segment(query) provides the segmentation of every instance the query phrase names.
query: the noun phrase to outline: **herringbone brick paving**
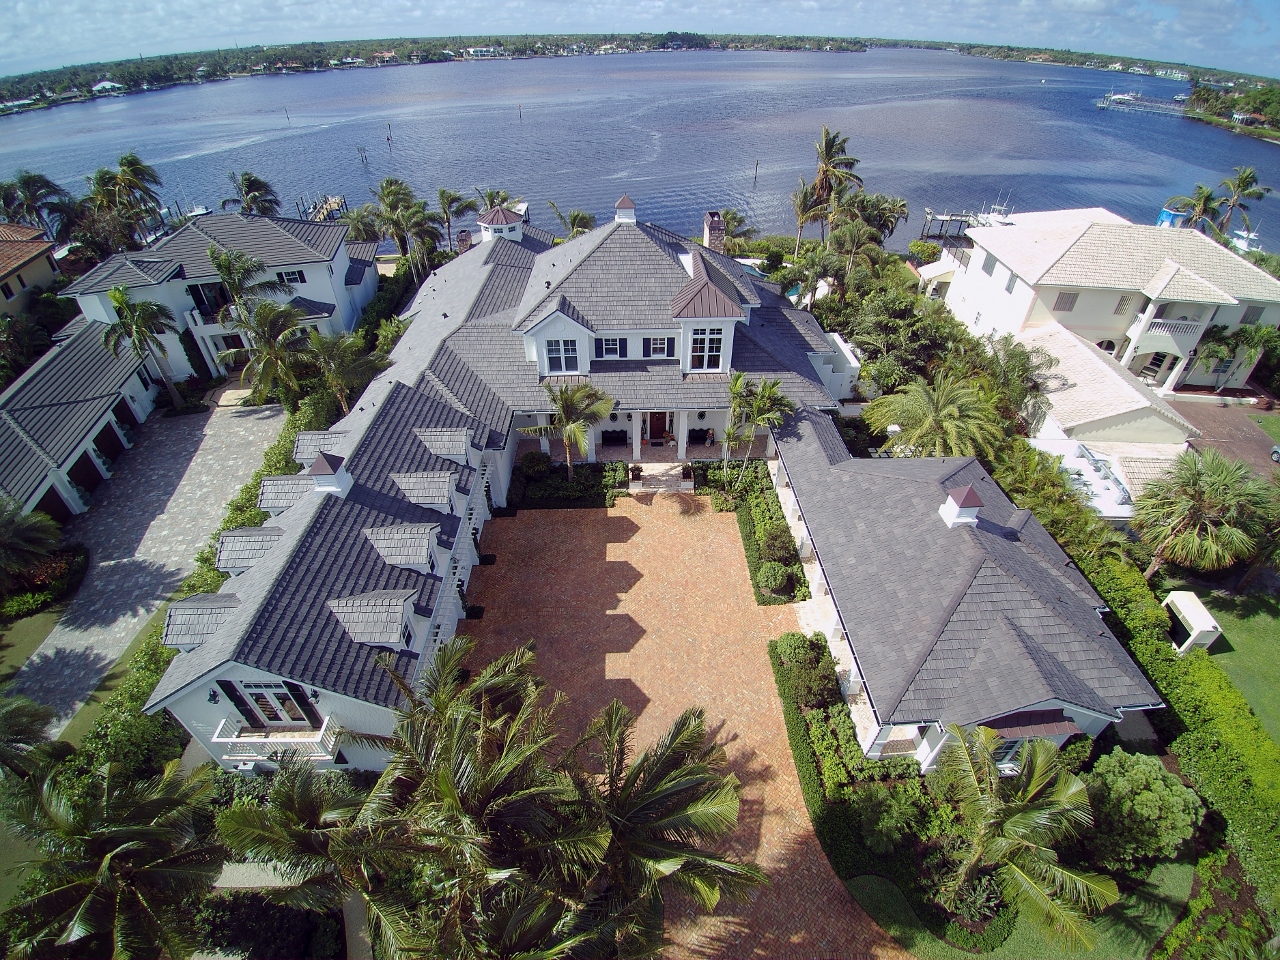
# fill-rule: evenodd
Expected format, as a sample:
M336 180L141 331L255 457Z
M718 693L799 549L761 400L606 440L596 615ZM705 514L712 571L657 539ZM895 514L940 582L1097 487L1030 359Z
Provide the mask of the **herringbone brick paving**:
M522 511L514 517L493 519L484 527L482 551L497 555L497 564L474 570L467 601L484 606L483 618L458 625L479 642L475 658L480 663L526 640L536 641L539 671L570 699L561 719L566 730L576 732L609 700L617 696L638 714L637 744L651 743L687 705L702 705L743 786L740 825L725 849L758 862L771 880L748 904L722 903L712 917L683 902L668 903L667 926L671 958L906 958L910 957L860 909L833 874L812 832L792 760L765 646L769 639L797 626L791 606L758 607L754 601L734 515L713 513L700 497L623 498L613 509Z

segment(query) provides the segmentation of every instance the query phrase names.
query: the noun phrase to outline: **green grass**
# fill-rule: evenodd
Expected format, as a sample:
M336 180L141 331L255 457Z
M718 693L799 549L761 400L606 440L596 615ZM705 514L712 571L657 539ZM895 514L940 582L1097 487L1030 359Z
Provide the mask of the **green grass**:
M0 683L9 682L52 631L66 607L66 602L61 602L29 617L23 618L6 625L0 625Z
M1280 414L1255 414L1250 416L1276 443L1280 443Z
M1210 650L1210 655L1223 669L1244 696L1266 730L1276 741L1280 743L1280 599L1273 595L1257 593L1241 597L1206 594L1200 597L1222 627L1223 635Z
M1020 916L1010 938L995 951L979 954L962 951L935 937L924 927L899 889L889 880L875 876L861 876L845 883L853 897L883 929L920 960L972 960L977 957L999 960L1078 960L1085 957L1100 960L1142 960L1175 922L1190 896L1194 872L1193 864L1182 861L1157 865L1149 880L1095 920L1093 949L1074 951L1045 935L1026 916Z

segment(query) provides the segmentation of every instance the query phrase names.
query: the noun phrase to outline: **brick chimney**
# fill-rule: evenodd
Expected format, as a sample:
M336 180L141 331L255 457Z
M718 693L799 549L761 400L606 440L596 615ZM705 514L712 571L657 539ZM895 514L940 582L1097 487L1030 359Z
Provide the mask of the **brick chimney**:
M704 218L704 246L722 255L725 251L725 224L718 211L708 211Z
M960 525L976 525L978 521L978 513L983 504L977 492L970 485L946 490L947 498L937 511L950 529Z
M465 253L472 247L472 235L470 230L466 229L459 229L456 235L456 245L459 254Z

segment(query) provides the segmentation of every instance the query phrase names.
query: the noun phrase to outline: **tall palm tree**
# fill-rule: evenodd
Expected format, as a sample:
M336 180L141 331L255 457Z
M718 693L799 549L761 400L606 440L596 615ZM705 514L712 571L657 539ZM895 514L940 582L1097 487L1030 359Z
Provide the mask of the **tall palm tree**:
M52 238L54 234L54 223L50 215L56 203L70 198L69 192L44 175L23 169L15 174L13 181L0 185L0 196L5 198L4 206L6 219L42 228Z
M788 289L793 282L800 285L799 297L807 299L808 309L812 310L819 289L824 281L832 280L842 273L844 265L840 257L835 255L828 246L819 246L806 251L805 255L788 271L783 283L784 289Z
M109 289L108 296L117 316L115 321L105 327L102 337L103 345L117 357L125 343L140 364L150 358L154 359L175 409L181 409L183 402L173 383L167 362L167 349L160 339L161 334L177 334L179 330L172 310L166 304L150 301L133 301L126 287L118 286Z
M1003 437L1003 431L996 412L975 387L945 375L939 375L931 386L920 378L901 387L894 393L877 397L864 409L864 420L874 432L885 432L893 424L901 429L888 443L894 456L991 456Z
M557 205L548 199L548 203L567 235L568 239L573 239L586 233L595 228L596 224L595 216L586 211L578 210L570 210L567 216L561 213Z
M225 350L217 355L218 362L234 366L244 363L240 381L251 383L254 394L260 401L276 390L287 409L294 409L300 389L296 371L301 355L300 349L307 332L301 325L302 313L296 308L269 300L254 301L248 313L237 314L228 325L247 341L247 346Z
M877 193L870 194L860 191L854 194L850 203L858 217L870 225L887 240L892 234L900 222L905 222L908 218L908 202L903 198Z
M215 244L210 244L207 254L230 300L218 313L219 322L228 326L235 325L237 312L241 318L251 313L256 302L267 297L293 294L292 284L268 275L263 261L240 250L222 248Z
M115 175L115 186L118 197L123 201L127 199L133 206L151 213L158 211L161 205L157 188L163 185L163 181L154 167L143 162L137 154L131 151L119 158L117 171Z
M766 879L757 865L713 853L714 847L738 826L740 783L727 769L724 748L711 739L701 709L685 710L651 748L636 753L634 743L635 714L616 698L594 720L583 739L587 761L574 779L581 800L609 827L609 840L601 870L603 883L592 893L595 904L607 904L615 919L606 929L612 941L610 955L627 956L644 955L661 946L663 891L679 891L712 912L723 895L739 900Z
M749 442L746 446L739 482L744 478L750 456L751 446L758 431L762 429L768 430L781 426L786 416L795 411L795 403L782 393L780 379L762 379L758 386L750 387L742 407L741 420L746 429Z
M559 437L564 445L569 480L573 479L572 450L576 447L581 456L586 456L591 438L591 429L612 411L615 401L606 393L588 383L580 383L554 387L549 384L543 385L552 409L551 423L519 428L521 432L538 437Z
M56 710L22 696L10 696L0 695L0 769L16 776L26 776L32 772L32 762L31 751L48 740L48 726L55 718Z
M1270 495L1265 482L1255 477L1245 461L1229 460L1213 449L1182 452L1167 473L1148 483L1135 502L1132 525L1154 553L1144 575L1149 580L1166 561L1200 570L1211 571L1225 568L1255 555L1270 508Z
M1246 233L1251 229L1248 214L1249 207L1244 200L1260 200L1272 191L1271 187L1260 184L1255 168L1251 166L1236 166L1234 170L1234 175L1223 179L1219 185L1226 191L1222 213L1216 228L1226 235L1230 229L1232 217L1235 210L1240 210L1245 226Z
M380 239L382 235L377 218L378 207L374 204L371 203L348 209L338 216L338 220L349 227L347 239L358 242L376 241Z
M839 185L852 186L860 190L863 185L862 180L854 171L860 160L847 154L848 137L823 125L819 138L815 145L817 156L817 167L814 180L815 196L822 205L828 202Z
M453 225L467 215L479 212L479 203L477 199L469 198L447 188L439 188L437 196L440 216L443 222L450 250L455 250L453 230Z
M485 211L499 207L509 207L519 199L513 199L507 191L499 189L482 189L478 187L473 187L483 211Z
M312 330L305 351L306 357L319 369L322 379L338 400L344 416L350 413L350 397L353 390L360 389L389 365L384 357L366 352L363 335L351 333L326 338L316 330Z
M969 846L944 895L953 908L958 891L986 870L994 871L1007 902L1068 941L1084 946L1089 944L1087 915L1104 909L1119 899L1116 883L1107 877L1061 865L1054 846L1072 839L1092 826L1093 820L1086 785L1061 765L1057 747L1048 740L1025 741L1017 754L1015 775L1002 778L994 755L1002 740L994 731L981 726L969 732L952 723L947 729L952 740L939 763L958 801L961 816L968 830Z
M188 898L207 893L223 862L220 847L197 840L194 817L208 807L214 788L208 767L183 776L180 760L173 760L160 777L142 782L130 781L108 766L85 803L75 801L71 792L50 772L21 781L4 799L6 820L18 836L38 844L42 855L28 864L42 882L17 897L2 915L18 952L24 954L62 944L81 956L112 956L116 958L186 957L193 949Z
M25 513L20 503L6 496L0 496L0 590L11 590L21 572L56 549L60 539L60 529L57 523L45 513L37 511Z
M824 215L824 202L818 198L816 191L816 182L807 184L803 177L799 177L798 188L790 195L797 224L797 229L795 250L793 256L798 258L803 230L806 225L819 219Z
M750 225L746 215L735 208L724 208L720 213L721 219L724 229L725 253L732 256L741 252L746 245L758 235L759 231L756 227Z
M1191 196L1176 196L1169 199L1166 204L1168 208L1186 213L1185 227L1204 230L1205 226L1216 224L1220 216L1222 206L1226 202L1226 198L1218 197L1211 188L1203 184L1197 184Z
M1028 348L1009 333L997 337L993 331L981 340L982 350L978 357L977 372L990 386L997 412L1007 420L1020 422L1028 433L1034 433L1043 422L1051 406L1047 394L1042 391L1050 372L1058 363L1058 359L1040 346Z
M883 236L862 219L855 219L833 227L830 236L830 246L837 253L846 256L845 271L846 275L853 273L855 266L862 266L870 272L883 257Z
M254 215L273 217L278 215L280 204L279 197L270 183L249 171L233 172L228 175L236 195L222 201L221 207L224 211L230 207L237 207L243 213Z

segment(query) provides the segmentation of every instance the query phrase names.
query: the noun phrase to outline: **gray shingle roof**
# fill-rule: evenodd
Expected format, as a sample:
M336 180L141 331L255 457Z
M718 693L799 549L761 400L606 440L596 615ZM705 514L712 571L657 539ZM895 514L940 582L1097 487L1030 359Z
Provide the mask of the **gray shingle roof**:
M262 478L257 504L259 509L272 514L278 513L294 505L301 498L314 490L314 480L304 472L291 476L279 476Z
M399 488L402 494L410 501L421 506L445 507L447 511L455 485L454 473L442 471L411 473L413 474L398 473L392 474L391 478Z
M52 464L63 467L94 427L121 399L121 389L142 365L124 345L117 356L102 345L103 324L88 321L70 337L58 341L0 395L0 488L22 503L36 492Z
M349 636L356 642L395 648L400 642L404 619L405 603L417 595L416 589L374 591L349 597L328 600L327 605L337 618Z
M216 568L227 572L247 569L268 552L284 536L284 530L274 526L243 527L220 533L216 559Z
M428 567L431 551L440 525L431 523L416 523L363 529L363 533L375 547L386 563L396 566Z
M299 296L294 296L287 305L300 311L303 319L310 319L318 317L327 317L332 316L336 308L334 304L322 302Z
M296 437L293 452L293 459L305 467L309 467L319 453L331 451L335 449L343 442L347 435L345 431L300 431Z
M463 427L454 428L419 428L414 431L419 440L440 456L449 457L457 456L466 457L469 451L473 437L471 431Z
M973 458L855 459L840 452L830 418L804 408L777 433L778 448L880 722L978 722L1055 698L1115 718L1118 709L1153 706L1160 700L1095 611L1103 603L1042 526L1014 506ZM983 502L977 525L948 528L937 512L949 488L972 486Z
M239 598L233 593L196 594L171 604L167 610L164 631L164 643L173 646L200 645L213 636L240 603Z

